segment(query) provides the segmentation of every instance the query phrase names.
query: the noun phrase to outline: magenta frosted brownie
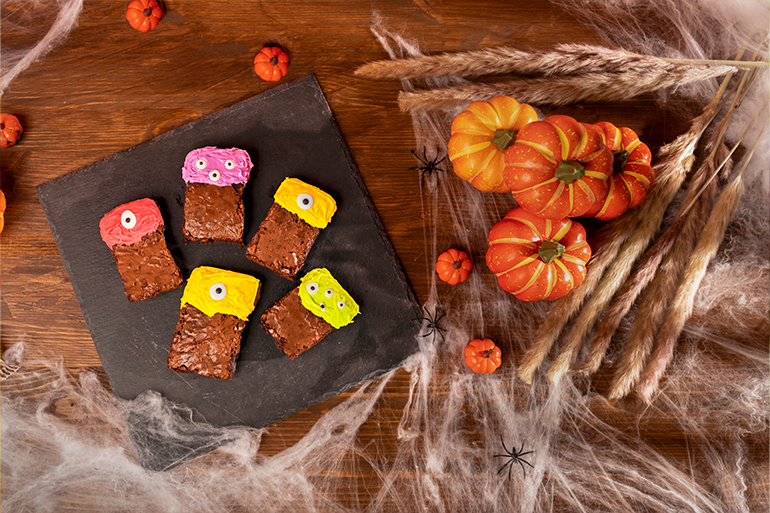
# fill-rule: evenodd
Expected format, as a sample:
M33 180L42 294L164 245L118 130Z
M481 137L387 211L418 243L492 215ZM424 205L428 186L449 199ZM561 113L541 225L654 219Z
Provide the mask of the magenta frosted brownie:
M151 199L143 198L118 206L103 216L99 224L101 238L109 247L124 285L126 296L131 301L142 301L178 287L183 283L181 272L166 245L164 234L165 226L157 204Z
M203 266L193 270L186 286L181 301L180 313L167 360L168 368L177 372L194 373L220 379L230 380L235 372L237 360L240 352L242 333L259 297L260 281L252 276L216 268Z
M288 279L295 280L301 269L320 231L327 226L336 211L336 203L330 195L320 189L295 178L287 178L281 183L274 196L274 202L255 235L247 246L246 257L270 269L277 274Z
M244 215L243 192L253 166L249 155L246 151L236 148L221 149L214 147L203 147L191 151L186 157L182 172L183 179L186 183L183 228L183 240L187 242L243 244L245 215Z

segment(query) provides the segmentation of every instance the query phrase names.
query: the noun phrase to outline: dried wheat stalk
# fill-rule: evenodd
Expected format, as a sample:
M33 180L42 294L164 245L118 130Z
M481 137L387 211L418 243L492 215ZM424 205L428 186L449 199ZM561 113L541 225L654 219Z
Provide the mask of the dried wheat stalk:
M447 53L413 58L376 61L364 65L355 70L356 75L373 79L413 79L451 75L461 77L503 74L527 74L547 76L586 73L625 73L630 67L642 72L679 74L684 70L690 70L717 67L733 71L759 66L767 66L767 63L736 61L676 59L648 56L622 50L591 45L561 44L552 50L540 51L527 51L504 46L464 52Z
M642 399L649 402L657 389L661 378L673 356L674 348L685 323L692 313L694 297L710 262L715 255L724 237L726 229L736 214L744 191L743 174L764 132L764 130L745 159L743 168L732 182L725 187L706 222L702 235L690 258L681 284L671 305L667 311L662 325L656 337L655 344L649 362L642 372L636 391Z
M676 253L685 240L690 240L692 246L711 207L716 191L716 182L712 182L708 187L714 192L701 195L695 209L678 218L656 241L646 253L631 277L627 280L618 296L614 299L607 312L599 323L590 345L587 359L577 370L582 373L590 374L598 369L611 341L613 335L641 292L656 278L656 274L664 274L672 277L674 272L668 271L658 273L659 266L673 248L677 248ZM712 173L716 173L714 161L710 159L697 170L687 190L685 201L694 196L707 184ZM628 342L621 357L621 367L628 358L635 359L640 352L635 345ZM654 302L663 303L663 296L655 294L649 298ZM722 145L723 150L717 155L724 157L729 151Z
M544 105L565 105L585 101L597 102L606 101L620 101L668 87L679 86L725 75L734 68L726 66L716 66L702 69L694 68L685 68L672 72L651 72L646 70L629 69L622 73L594 72L577 75L571 75L542 78L515 78L489 83L478 83L472 82L443 88L415 91L400 91L398 97L399 106L402 111L407 112L450 108L476 101L485 100L498 95L508 95L516 98L519 102Z
M566 325L583 304L584 300L592 294L607 268L616 258L621 247L654 207L664 210L670 201L664 199L672 196L680 186L684 177L692 167L695 149L705 129L712 121L722 104L722 97L733 74L729 74L723 81L716 95L699 116L694 119L689 130L661 148L656 166L656 180L651 188L647 199L634 209L606 224L598 235L600 246L589 263L586 277L583 283L568 295L556 301L549 311L546 319L539 329L532 345L528 350L519 366L519 378L530 384L535 373ZM656 199L662 196L664 200Z

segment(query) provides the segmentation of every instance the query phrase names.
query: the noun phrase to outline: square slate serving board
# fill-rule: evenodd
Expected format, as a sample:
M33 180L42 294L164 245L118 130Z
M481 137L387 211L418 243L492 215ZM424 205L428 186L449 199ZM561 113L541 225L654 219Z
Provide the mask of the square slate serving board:
M119 398L132 399L151 389L168 399L194 408L206 422L219 426L236 425L263 427L399 366L404 359L417 350L419 308L317 80L312 74L272 89L39 186L37 192L112 389ZM329 192L339 205L331 224L320 233L301 274L317 267L326 267L359 304L362 312L352 324L336 331L291 362L257 322L264 311L299 283L281 277L245 258L245 248L233 245L182 243L182 225L185 185L180 173L187 152L202 146L237 147L248 151L255 165L245 191L247 244L272 204L274 192L285 177L296 177ZM262 280L261 296L244 333L241 353L232 382L167 370L166 358L177 321L183 287L143 302L129 303L110 250L100 238L98 223L102 216L117 205L146 196L156 200L165 219L167 244L186 278L196 266L208 265L250 274Z

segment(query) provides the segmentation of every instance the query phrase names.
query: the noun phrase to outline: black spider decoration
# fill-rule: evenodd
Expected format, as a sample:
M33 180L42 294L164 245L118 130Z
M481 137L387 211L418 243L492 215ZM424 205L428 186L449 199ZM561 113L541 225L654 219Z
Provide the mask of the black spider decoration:
M414 320L418 320L422 322L427 322L426 331L422 336L427 337L433 335L435 340L436 333L441 337L443 343L444 339L443 331L447 331L439 325L439 322L446 314L442 312L439 316L439 309L436 309L432 315L425 306L423 308L426 314L426 317L412 319Z
M494 457L505 457L510 458L497 472L498 476L508 465L509 469L508 476L510 482L512 469L514 464L517 463L521 466L524 474L524 478L526 478L526 470L523 464L525 464L534 469L534 466L527 461L523 459L523 456L534 453L535 451L522 452L524 448L524 444L522 442L522 447L517 451L514 445L512 451L508 450L501 435L501 442L506 453L507 454L494 455Z
M423 157L420 157L414 150L410 150L414 156L421 164L416 167L409 168L409 170L417 170L421 171L421 180L426 173L430 176L440 171L445 172L447 171L445 169L438 167L446 158L445 156L439 160L438 158L439 152L439 148L437 148L436 155L432 160L428 160L426 148L424 146Z

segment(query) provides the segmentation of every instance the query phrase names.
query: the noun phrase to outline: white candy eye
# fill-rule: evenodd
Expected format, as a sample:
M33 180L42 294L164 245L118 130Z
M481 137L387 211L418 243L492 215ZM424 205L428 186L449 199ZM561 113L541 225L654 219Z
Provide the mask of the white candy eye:
M209 178L211 181L216 182L220 179L220 172L217 170L213 170L208 174Z
M321 302L319 305L320 308L322 312L324 312L326 311L326 307L325 303Z
M317 293L319 289L319 288L318 284L314 282L311 282L306 285L306 289L309 294L313 295Z
M232 160L226 160L225 163L225 168L229 170L233 169L235 166L235 162Z
M207 166L207 161L204 159L198 159L195 163L195 167L200 170L202 170L206 168Z
M220 283L215 283L217 284L212 285L209 291L211 298L218 301L224 299L227 294L227 290L224 284Z
M121 215L121 225L127 229L131 229L135 226L137 221L134 213L130 210L125 210Z
M300 193L297 198L297 203L300 208L304 210L308 210L312 207L314 203L314 199L310 194L306 193Z
M337 306L340 309L344 309L346 305L344 301L338 301Z
M325 296L330 298L331 297L333 296L334 292L332 289L326 289L325 292Z

